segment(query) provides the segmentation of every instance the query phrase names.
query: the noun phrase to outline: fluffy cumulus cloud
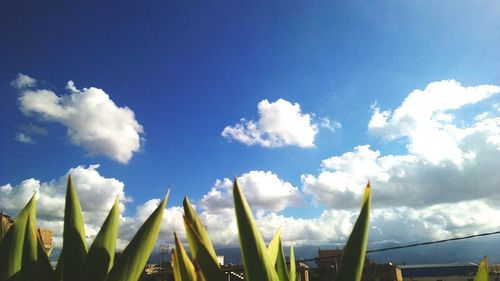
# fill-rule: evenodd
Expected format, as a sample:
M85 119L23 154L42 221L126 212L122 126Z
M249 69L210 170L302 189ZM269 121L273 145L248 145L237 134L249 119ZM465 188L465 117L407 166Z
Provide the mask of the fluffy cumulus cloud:
M470 152L460 147L460 143L469 134L454 122L455 116L453 112L468 105L473 105L500 93L500 87L495 85L484 85L465 87L455 80L445 80L431 83L423 90L416 89L408 95L400 106L393 110L382 110L378 106L373 107L374 112L368 126L369 131L376 136L380 136L389 140L393 140L404 137L408 139L408 151L413 154L418 155L435 164L447 159L459 165L471 156ZM483 119L487 119L487 115L482 114Z
M85 222L88 235L92 237L96 235L99 228L114 202L117 197L121 198L122 209L127 199L124 194L124 184L117 179L102 177L97 170L100 165L93 165L86 167L80 166L70 169L67 174L58 179L47 182L43 182L33 178L27 179L15 185L7 184L0 187L0 208L10 215L16 215L29 200L33 194L36 194L37 202L37 219L39 226L51 229L55 232L55 242L59 243L62 235L66 187L68 173L72 175L76 190L79 196L84 215Z
M233 126L226 126L221 134L225 138L234 140L249 145L259 145L265 147L297 146L306 148L314 146L315 137L318 132L318 125L313 122L311 115L302 113L299 103L291 103L283 99L279 99L273 103L265 99L258 103L259 121L241 119L240 123Z
M369 145L358 146L352 151L339 156L334 156L322 162L322 171L317 175L307 174L302 176L303 189L317 201L331 208L344 208L356 205L362 194L362 187L369 179L377 187L374 191L375 204L384 204L418 207L432 204L489 198L494 194L498 184L495 169L500 163L500 118L496 112L480 113L481 118L469 118L472 120L454 120L453 110L457 110L464 106L478 103L500 92L500 86L484 85L472 87L464 87L454 80L431 83L423 90L415 90L394 110L381 111L376 107L368 126L370 133L392 140L404 137L408 139L408 153L401 155L381 155L381 151L372 149Z
M98 171L99 165L91 165L89 166L80 166L68 170L66 174L57 179L45 182L32 178L27 179L17 184L7 184L0 186L0 209L10 215L14 216L22 209L32 196L36 193L37 205L37 223L39 227L46 228L54 231L54 247L59 250L62 244L65 197L68 174L71 174L80 202L83 213L86 234L89 244L97 234L116 198L119 198L121 214L120 219L120 232L117 247L122 250L159 203L161 199L152 199L138 205L135 212L128 216L124 214L126 205L130 203L131 199L125 195L124 183L117 179L104 177ZM161 231L164 238L168 240L174 231L184 234L182 220L182 209L178 207L168 207L164 213Z
M364 185L370 180L373 187L373 203L374 209L372 238L379 241L387 239L394 241L414 241L447 238L451 236L472 234L497 228L499 224L492 221L500 211L498 207L498 179L496 168L500 163L500 118L494 106L485 113L483 108L492 102L493 96L500 93L500 87L492 85L465 87L453 80L430 83L424 90L413 90L396 110L381 111L377 106L373 108L373 114L368 126L369 132L390 141L402 138L407 141L407 154L387 155L369 145L358 145L352 151L323 160L319 174L302 174L302 191L310 195L314 201L331 210L355 209L359 207ZM464 116L460 110L466 106L469 113L478 112L473 116ZM474 104L479 108L474 110Z
M32 89L25 86L15 86L21 91L19 97L20 109L26 116L36 116L46 121L58 122L67 128L67 135L72 143L86 149L89 154L102 154L122 163L127 163L135 152L139 151L141 143L141 135L143 128L137 121L134 113L130 108L117 106L103 90L95 87L77 89L72 81L68 81L66 88L70 94L66 95L58 95L51 90L41 89ZM16 85L32 85L24 80L30 80L24 75L20 76L12 83Z
M301 196L298 189L291 184L282 180L275 174L269 171L251 171L238 177L238 183L250 205L256 210L269 211L279 211L292 206L296 206L301 200ZM232 192L233 184L232 180L226 178L222 180L217 180L215 184L209 192L200 200L200 205L204 208L209 210L233 208L233 197Z

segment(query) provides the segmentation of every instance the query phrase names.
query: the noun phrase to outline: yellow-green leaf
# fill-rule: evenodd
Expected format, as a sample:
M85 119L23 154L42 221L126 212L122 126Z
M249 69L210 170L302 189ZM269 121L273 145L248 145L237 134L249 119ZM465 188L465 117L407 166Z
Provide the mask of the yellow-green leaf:
M249 206L241 192L236 179L234 180L233 193L236 216L239 234L241 250L245 272L245 278L250 281L278 281L277 275L265 244L256 226Z
M164 210L169 196L169 190L166 196L155 210L143 224L120 256L109 273L107 281L134 281L138 280L143 271L149 257L154 247L159 232Z
M281 237L281 226L276 232L274 236L270 242L267 248L271 262L274 266L276 263L276 262L278 255L279 248L279 244Z
M180 278L181 281L196 281L197 279L197 275L194 267L192 263L186 253L184 249L182 244L175 233L174 232L175 242L175 248L176 260L178 268L178 271Z
M10 278L19 273L21 269L23 258L23 251L25 242L26 230L28 222L33 226L34 222L28 220L29 216L36 217L36 207L35 209L36 202L34 194L31 199L19 214L11 227L10 227L0 245L0 280L2 281Z
M182 281L181 277L180 276L179 267L176 256L176 252L174 248L172 251L173 252L171 258L173 270L174 278L175 281Z
M283 250L281 238L280 237L278 244L279 244L278 249L277 261L276 264L278 277L280 281L289 281L289 277L287 269L286 262Z
M195 231L194 227L191 225L186 217L184 217L184 221L187 237L188 242L190 246L194 261L195 261L202 273L205 279L210 281L221 280L225 280L225 275L220 269L217 258L211 255L211 254L207 247L199 236Z
M80 203L72 180L71 175L69 175L67 185L65 207L63 238L63 244L56 270L57 279L67 281L81 279L81 271L87 252L84 225Z
M93 243L89 250L89 251L84 263L82 275L84 281L96 281L105 280L106 276L113 264L115 252L116 242L118 236L119 222L119 198L117 197L109 213Z
M336 281L358 281L361 279L364 263L367 245L369 226L369 219L371 191L370 183L368 183L365 189L361 210L361 211L356 222L345 247L345 251L339 273L337 274Z
M478 265L478 270L474 278L474 281L489 281L487 257L485 256L480 263L479 267Z
M216 254L213 246L208 236L208 234L204 226L195 211L190 202L188 197L185 197L183 201L184 216L193 228L194 232L198 235L202 242L205 246L212 257L216 260ZM190 248L194 256L197 248L193 249L190 243Z
M293 243L290 247L290 263L289 280L292 281L296 281L296 267L294 251Z
M26 281L38 280L38 266L37 239L36 232L33 226L35 218L30 215L28 217L28 222L26 226L25 240L23 248L23 254L20 279Z

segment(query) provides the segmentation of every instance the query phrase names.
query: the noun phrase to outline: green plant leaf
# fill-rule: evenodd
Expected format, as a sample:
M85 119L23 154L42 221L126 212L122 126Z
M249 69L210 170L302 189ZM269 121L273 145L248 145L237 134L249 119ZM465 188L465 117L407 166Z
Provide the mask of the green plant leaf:
M277 275L267 249L257 228L254 221L253 216L246 200L242 194L235 177L233 191L234 202L240 241L241 250L245 272L245 277L250 281L278 281Z
M287 269L286 262L283 250L281 238L280 236L279 240L278 245L279 243L278 251L277 260L276 264L278 277L280 281L289 281L289 277Z
M93 243L84 262L82 275L84 281L98 281L105 280L106 277L113 264L115 252L116 242L118 236L119 222L119 198L117 197L109 213Z
M267 248L271 262L274 266L275 265L277 260L279 249L279 244L281 237L281 226L276 232L269 244Z
M358 281L361 279L364 263L367 245L369 226L369 216L371 200L371 188L369 182L365 189L365 190L360 213L348 240L346 245L341 267L336 277L335 281Z
M224 273L220 269L217 258L212 255L207 247L199 236L195 231L194 227L189 223L188 219L184 215L184 223L188 240L193 258L201 271L205 279L213 281L218 280L226 280Z
M77 280L81 278L82 267L87 253L84 225L80 203L73 183L71 175L69 175L67 184L64 219L63 244L56 269L56 276L57 280L65 280L63 281Z
M36 231L33 226L35 218L30 215L28 217L28 222L26 226L25 240L23 248L23 254L21 270L20 279L26 281L38 280L39 275L38 268L38 257L37 238Z
M179 264L178 264L176 256L176 252L174 248L172 251L173 252L171 256L172 265L173 269L174 279L176 281L182 281L181 276L180 278Z
M473 281L489 281L487 257L485 256L480 263L479 267L478 265L478 270L475 276Z
M296 265L294 251L293 243L290 247L290 263L289 280L292 281L296 281Z
M52 281L56 279L56 277L54 269L53 269L47 254L44 249L43 243L39 237L38 236L37 243L38 264L39 276L40 276L39 280L50 281Z
M181 281L196 281L197 279L197 275L194 267L192 263L186 253L184 249L182 244L175 233L174 232L175 240L175 248L176 260L178 268L179 275Z
M205 227L202 223L191 204L188 197L185 197L183 201L184 216L192 227L192 228L201 240L203 245L204 245L212 257L216 260L216 253L212 244L209 238ZM194 256L195 254L196 248L193 249L190 242L190 248Z
M36 201L34 194L31 199L19 214L13 224L7 232L0 246L0 280L2 281L10 278L19 273L20 272L23 260L23 250L25 242L26 230L28 222L33 227L34 222L28 220L29 216L36 217L36 207L35 209Z
M109 273L107 281L134 281L138 280L143 271L149 257L154 247L160 228L164 211L169 195L169 190L166 196L155 210L143 224L120 256Z

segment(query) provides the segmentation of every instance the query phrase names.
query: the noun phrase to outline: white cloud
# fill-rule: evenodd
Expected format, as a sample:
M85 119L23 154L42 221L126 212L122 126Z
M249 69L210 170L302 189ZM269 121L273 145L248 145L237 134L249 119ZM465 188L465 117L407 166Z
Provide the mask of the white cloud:
M23 89L33 87L35 87L37 82L36 79L34 79L28 76L21 73L19 73L16 79L11 82L11 86L17 89Z
M458 126L452 123L454 116L450 111L459 109L467 105L472 105L482 101L492 96L500 93L500 87L495 85L482 85L471 87L465 87L455 80L444 80L431 83L423 90L415 90L408 95L400 106L393 111L388 110L382 111L377 105L373 106L373 115L368 125L369 132L377 136L392 140L404 137L408 138L408 149L410 153L418 155L435 164L447 160L459 165L467 158L469 152L461 149L457 143L464 137L463 132Z
M424 91L414 90L395 111L380 111L376 108L368 126L371 132L391 140L404 136L409 137L408 153L399 155L384 155L378 150L371 149L369 145L358 146L351 152L325 159L322 163L322 170L318 175L306 174L302 175L303 192L312 196L315 202L334 209L357 208L363 192L363 187L369 179L373 183L374 208L395 207L422 208L439 204L458 203L473 200L480 201L498 197L497 193L498 185L496 168L500 163L500 118L497 113L481 114L481 118L472 117L468 120L456 120L447 109L455 109L466 104L476 103L500 91L500 87L492 86L463 87L456 81L432 82Z
M301 200L299 190L291 184L282 180L275 174L269 171L251 171L238 177L238 182L241 189L249 203L255 210L272 211L279 211L289 207L297 205ZM232 190L233 184L232 180L225 178L226 179L216 181L210 192L206 194L200 202L200 206L208 210L223 209L228 208L233 209L233 201Z
M337 121L333 121L326 117L324 117L320 119L320 126L329 130L333 132L337 130L338 129L342 128L342 124L341 123Z
M273 103L265 99L258 103L259 119L257 122L252 120L248 121L242 118L240 123L233 126L226 126L221 134L225 138L235 140L248 145L258 145L267 147L297 146L306 148L309 147L314 147L314 143L315 137L318 132L318 126L313 123L311 115L302 113L300 106L297 102L293 104L283 99L279 99Z
M67 135L73 144L84 147L91 155L102 154L122 163L127 163L135 152L139 151L141 139L142 127L135 118L134 112L129 107L118 107L103 90L94 87L77 90L73 82L69 81L66 88L70 91L69 95L58 96L53 91L41 89L37 90L22 90L19 99L21 112L29 116L34 115L40 117L44 120L57 122L65 126L67 130Z
M310 194L315 201L329 208L356 208L362 195L363 187L369 179L373 183L374 207L379 208L389 205L394 206L422 207L442 203L461 202L465 200L481 200L496 196L498 187L496 167L500 164L500 117L483 119L466 128L460 129L464 137L456 144L459 149L469 153L459 165L447 160L437 163L428 160L425 156L416 154L390 155L381 155L380 151L371 149L368 145L355 147L354 151L324 160L322 164L323 169L318 175L306 174L302 175L303 190L306 194Z
M15 140L21 142L21 143L32 144L36 143L31 137L23 133L19 132L17 132L15 138Z
M9 184L0 186L0 209L14 216L21 210L35 192L37 199L37 219L39 226L51 229L55 232L55 242L61 241L63 226L64 209L67 178L68 174L72 175L75 187L78 194L84 215L85 224L88 236L92 237L96 235L101 225L112 206L116 197L120 195L121 201L121 208L124 209L124 204L127 200L124 193L124 184L113 178L106 178L100 175L97 170L100 165L91 165L87 167L80 166L70 169L68 173L56 180L45 182L41 182L34 178L27 179L18 184L13 186ZM56 244L57 247L61 246Z

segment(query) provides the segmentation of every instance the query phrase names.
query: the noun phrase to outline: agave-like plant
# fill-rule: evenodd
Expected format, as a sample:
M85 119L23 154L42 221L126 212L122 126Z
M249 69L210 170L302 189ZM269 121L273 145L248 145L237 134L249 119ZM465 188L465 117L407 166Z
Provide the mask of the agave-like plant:
M168 198L168 193L161 203L140 228L118 259L114 262L115 248L118 234L119 210L119 200L116 200L93 243L88 251L85 240L85 232L80 204L71 177L69 175L66 196L63 241L63 246L55 271L51 266L47 255L43 248L41 240L36 234L36 204L34 195L20 213L0 244L0 281L23 281L27 280L68 281L134 281L139 279L157 239L164 209ZM250 208L235 179L233 189L233 193L235 209L246 281L297 281L293 245L290 250L289 269L287 266L281 240L281 230L279 228L267 248L257 228ZM187 198L183 201L184 221L188 243L193 260L190 259L177 236L175 234L175 247L172 257L174 277L176 281L222 281L226 278L218 263L216 253L204 226ZM359 217L347 242L342 265L336 279L340 281L360 281L367 244L370 203L370 186L367 184ZM484 281L482 278L474 281Z
M250 208L239 187L236 178L233 185L233 195L241 249L245 274L245 280L254 281L297 281L293 245L290 249L290 268L287 267L281 240L281 230L279 228L267 248L257 228ZM193 208L187 196L183 202L184 216L184 222L187 235L187 240L192 254L193 262L189 259L179 239L175 236L175 249L172 256L174 276L176 281L198 281L202 280L217 281L227 280L219 266L214 248L202 223ZM345 247L345 253L339 273L336 277L336 281L360 281L364 263L368 237L371 190L369 183L365 189L360 213Z
M478 270L473 280L474 281L489 281L488 265L487 261L487 257L485 256L481 261L478 267Z
M119 222L119 200L116 200L100 230L89 250L87 250L83 220L79 201L70 175L67 185L64 222L63 245L55 271L51 266L41 240L36 234L36 201L34 195L17 217L14 224L10 227L0 245L0 281L30 281L34 280L55 281L132 281L138 280L154 247L159 231L163 213L168 197L168 193L157 208L144 223L137 232L118 259L114 261Z

